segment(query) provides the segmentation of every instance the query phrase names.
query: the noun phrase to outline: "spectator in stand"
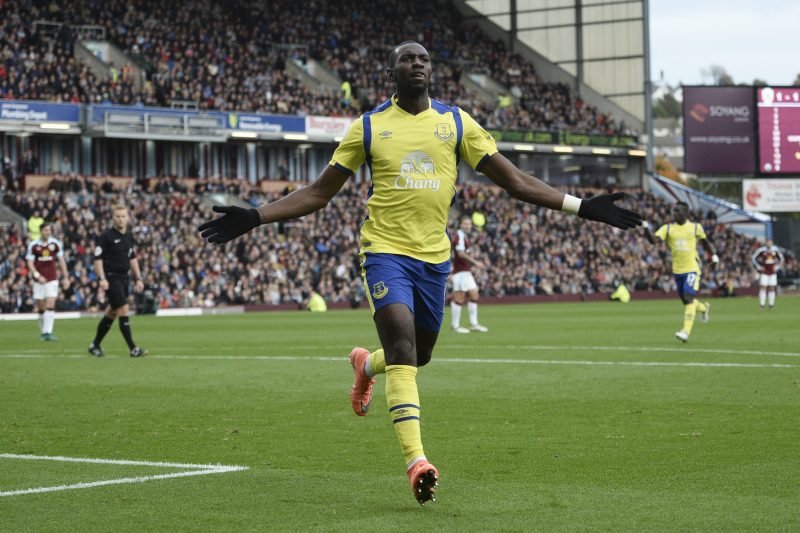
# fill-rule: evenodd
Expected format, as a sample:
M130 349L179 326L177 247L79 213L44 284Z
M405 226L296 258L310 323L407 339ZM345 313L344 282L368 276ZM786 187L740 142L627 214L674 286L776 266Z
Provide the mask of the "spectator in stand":
M106 0L99 10L94 0L74 0L68 9L41 9L38 2L7 0L0 5L0 17L6 24L0 39L5 60L0 63L0 97L63 102L169 106L173 101L192 101L198 108L303 115L352 116L387 99L391 91L373 66L384 64L383 52L390 44L409 39L425 42L439 64L436 98L457 103L488 128L565 130L609 134L632 133L625 125L579 99L567 84L541 80L531 63L510 52L502 41L489 39L476 25L466 21L454 5L413 0L316 2L311 16L306 3L289 0L276 0L267 3L251 0L222 4L206 0L187 0L182 2ZM136 90L131 69L115 69L107 79L100 79L74 58L70 24L104 26L107 38L146 66L148 82ZM290 62L305 68L309 58L320 62L340 77L345 88L307 87L286 68ZM483 101L460 84L464 72L489 75L509 90L500 103ZM56 39L39 35L33 23L36 19L65 24ZM387 27L382 21L389 19L404 21Z

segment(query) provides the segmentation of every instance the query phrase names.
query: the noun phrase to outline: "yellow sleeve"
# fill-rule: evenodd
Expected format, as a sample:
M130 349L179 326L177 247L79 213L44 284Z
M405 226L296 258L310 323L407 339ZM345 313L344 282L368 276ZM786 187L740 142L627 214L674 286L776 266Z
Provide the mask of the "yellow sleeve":
M463 127L463 133L460 150L461 156L473 169L479 170L480 165L490 156L498 152L494 138L479 125L469 114L462 110L459 110Z
M340 170L351 173L355 173L364 162L366 157L364 149L363 130L363 121L361 116L350 125L346 134L335 151L329 164Z
M707 236L702 225L698 224L696 224L696 228L695 235L696 239L699 240L705 239L708 237Z
M654 235L662 240L662 241L666 241L667 237L668 229L668 225L662 225L654 234Z

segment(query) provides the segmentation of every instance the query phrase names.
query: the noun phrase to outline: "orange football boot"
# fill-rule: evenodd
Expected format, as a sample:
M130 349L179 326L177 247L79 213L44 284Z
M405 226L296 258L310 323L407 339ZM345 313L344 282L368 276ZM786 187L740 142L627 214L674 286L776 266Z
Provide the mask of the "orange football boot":
M407 472L414 496L419 503L423 505L428 501L435 501L436 488L438 484L439 477L437 468L431 464L426 460L421 460L414 464Z
M372 390L375 380L371 378L366 374L365 369L366 360L369 356L370 352L363 348L355 347L348 356L354 372L354 383L351 389L350 394L351 405L355 413L359 416L367 416L372 398Z

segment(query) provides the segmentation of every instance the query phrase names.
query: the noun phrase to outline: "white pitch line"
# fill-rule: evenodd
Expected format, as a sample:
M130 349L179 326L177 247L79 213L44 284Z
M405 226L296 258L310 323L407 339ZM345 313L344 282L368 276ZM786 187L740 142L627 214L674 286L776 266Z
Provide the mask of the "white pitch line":
M0 458L30 460L35 460L84 463L121 465L162 467L192 469L206 469L210 470L223 468L244 469L248 467L243 467L223 465L180 463L127 460L76 457L56 456L45 456L25 454L13 454L5 453L0 455Z
M541 364L564 365L595 365L618 366L663 366L696 367L789 368L800 368L800 365L787 364L704 362L683 362L619 361L558 360L508 359L449 358L436 358L434 362L476 364ZM221 360L234 360L239 359L289 361L299 361L306 360L340 362L345 360L341 357L319 356L246 356L224 355L196 356L178 355L158 355L153 358L172 359L198 359L207 358Z
M436 361L465 363L510 364L531 364L605 366L646 366L669 367L720 367L743 368L796 368L800 369L800 365L784 364L749 363L703 362L669 362L647 361L600 361L578 360L543 360L489 359L447 358L443 358Z
M722 349L651 347L621 346L587 346L543 345L442 345L443 348L467 349L506 349L539 350L576 350L599 351L629 351L652 352L687 353L701 353L747 355L760 355L790 357L800 357L800 353L793 352L754 351L746 350Z
M676 367L725 368L796 368L800 369L800 365L792 364L748 363L726 362L680 362L658 361L612 361L533 359L504 359L452 358L442 357L434 359L436 363L485 364L551 365L606 366ZM160 354L147 357L152 360L220 360L243 361L312 361L341 362L346 359L342 357L324 356L302 356L232 355L188 355ZM19 359L40 358L39 356L31 357L23 355L14 357ZM88 358L88 356L75 356L74 358ZM56 358L64 356L53 356Z
M5 359L80 359L89 358L88 354L86 356L75 354L59 354L25 353L20 353L16 354L4 354L0 355L0 358Z
M728 349L720 348L714 349L685 347L679 348L673 347L609 346L552 345L451 345L442 343L439 349L496 350L506 350L513 349L537 351L565 351L569 350L602 351L615 351L665 353L704 354L759 355L782 357L800 357L800 352L761 351ZM20 350L12 354L0 354L0 358L82 358L88 358L81 352L68 352L64 355L36 350ZM344 351L341 345L307 345L296 349L304 349L311 348L330 351ZM268 356L230 356L232 357L275 358Z
M238 471L248 470L250 467L243 466L190 464L143 461L103 459L54 456L21 455L15 454L0 454L0 459L13 459L71 462L99 464L104 464L194 469L187 471L164 474L121 478L91 482L83 482L74 484L42 487L0 492L0 497L80 489L119 484L141 483L147 481L183 477L224 473Z

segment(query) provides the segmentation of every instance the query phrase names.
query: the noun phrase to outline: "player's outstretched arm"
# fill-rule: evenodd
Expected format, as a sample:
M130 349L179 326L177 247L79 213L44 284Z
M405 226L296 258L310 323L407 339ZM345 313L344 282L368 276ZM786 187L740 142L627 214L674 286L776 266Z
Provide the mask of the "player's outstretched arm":
M648 241L650 244L654 245L656 244L656 240L651 230L649 222L645 221L642 224L645 237Z
M699 241L705 251L707 255L711 257L712 269L716 267L719 262L719 258L715 251L713 245L706 239L700 239Z
M213 244L223 244L248 232L260 225L301 217L314 212L324 207L342 187L350 175L331 166L327 166L313 183L307 187L298 190L274 202L262 205L257 209L248 209L235 206L214 206L213 211L223 215L201 225L197 228L204 239Z
M540 180L521 171L506 158L499 153L495 153L479 169L496 184L510 193L513 197L526 202L556 210L567 211L586 219L602 222L623 229L628 229L641 225L643 219L639 214L616 205L615 202L625 197L624 192L596 196L589 199L579 199L556 190Z

